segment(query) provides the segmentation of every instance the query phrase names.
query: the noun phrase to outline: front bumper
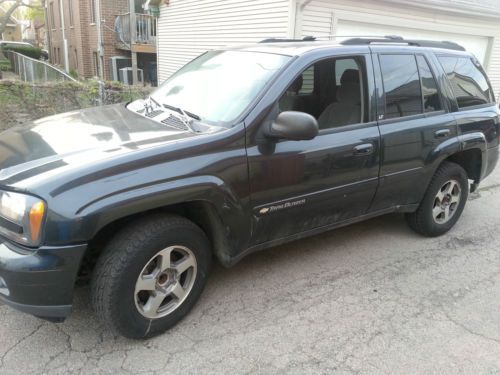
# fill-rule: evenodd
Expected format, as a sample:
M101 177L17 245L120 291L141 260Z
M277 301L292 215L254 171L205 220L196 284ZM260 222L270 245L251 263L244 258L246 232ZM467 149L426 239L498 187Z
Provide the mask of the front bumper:
M58 247L42 247L35 250L31 250L4 240L0 240L0 301L20 311L51 320L61 320L67 317L71 311L74 286L82 257L87 247L87 244Z

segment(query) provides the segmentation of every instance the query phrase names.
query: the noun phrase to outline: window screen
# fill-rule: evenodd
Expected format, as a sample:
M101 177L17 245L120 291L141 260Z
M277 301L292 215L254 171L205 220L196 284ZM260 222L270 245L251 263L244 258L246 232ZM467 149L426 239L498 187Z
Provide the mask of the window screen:
M426 59L422 55L417 55L417 62L419 70L422 90L424 109L425 112L430 112L442 110L442 106L438 90L437 84L430 68Z
M420 114L423 113L421 92L419 76L416 61L414 55L380 55L380 59L386 103L385 115L385 119L402 117Z
M451 83L459 108L461 108L493 102L493 97L491 89L483 72L473 62L470 58L464 57L442 56L438 58Z

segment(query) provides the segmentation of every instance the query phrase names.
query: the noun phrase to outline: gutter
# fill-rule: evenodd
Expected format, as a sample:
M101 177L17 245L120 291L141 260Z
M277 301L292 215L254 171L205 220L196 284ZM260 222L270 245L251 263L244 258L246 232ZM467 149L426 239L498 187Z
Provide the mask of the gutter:
M500 8L495 8L478 4L473 4L469 5L462 3L452 2L448 0L421 0L417 1L399 0L384 0L382 2L421 8L428 10L440 10L447 13L455 13L467 16L472 16L493 19L500 19Z

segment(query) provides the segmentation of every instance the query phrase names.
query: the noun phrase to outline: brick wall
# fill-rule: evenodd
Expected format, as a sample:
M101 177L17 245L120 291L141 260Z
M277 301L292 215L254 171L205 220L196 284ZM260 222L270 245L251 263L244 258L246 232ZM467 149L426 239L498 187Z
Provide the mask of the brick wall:
M75 69L81 77L88 78L96 76L95 60L94 54L97 50L97 25L91 22L91 0L63 0L65 19L66 38L68 42L68 52L70 69ZM104 78L109 80L109 59L113 56L130 56L130 52L121 50L115 48L115 41L114 24L116 15L128 12L128 0L101 0L101 20L103 24L101 28L104 52L103 62ZM64 66L64 50L61 24L59 0L48 0L47 13L49 34L51 41L50 59L52 63ZM72 1L73 21L73 26L70 26L70 1ZM51 25L51 2L53 7L55 25Z

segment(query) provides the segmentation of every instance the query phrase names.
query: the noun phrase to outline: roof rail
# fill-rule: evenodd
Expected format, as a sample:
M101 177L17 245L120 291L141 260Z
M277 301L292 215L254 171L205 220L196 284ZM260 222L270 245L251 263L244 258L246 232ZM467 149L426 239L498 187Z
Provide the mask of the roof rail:
M414 46L435 48L439 48L455 50L460 51L466 51L464 47L454 42L446 41L416 40L412 39L405 39L400 36L383 36L385 37L370 38L366 38L362 37L352 38L339 42L344 45L359 45L382 44L404 44Z
M269 43L288 42L303 42L314 41L317 39L316 38L311 36L307 36L301 39L296 39L276 38L271 38L265 39L259 42L260 43Z

